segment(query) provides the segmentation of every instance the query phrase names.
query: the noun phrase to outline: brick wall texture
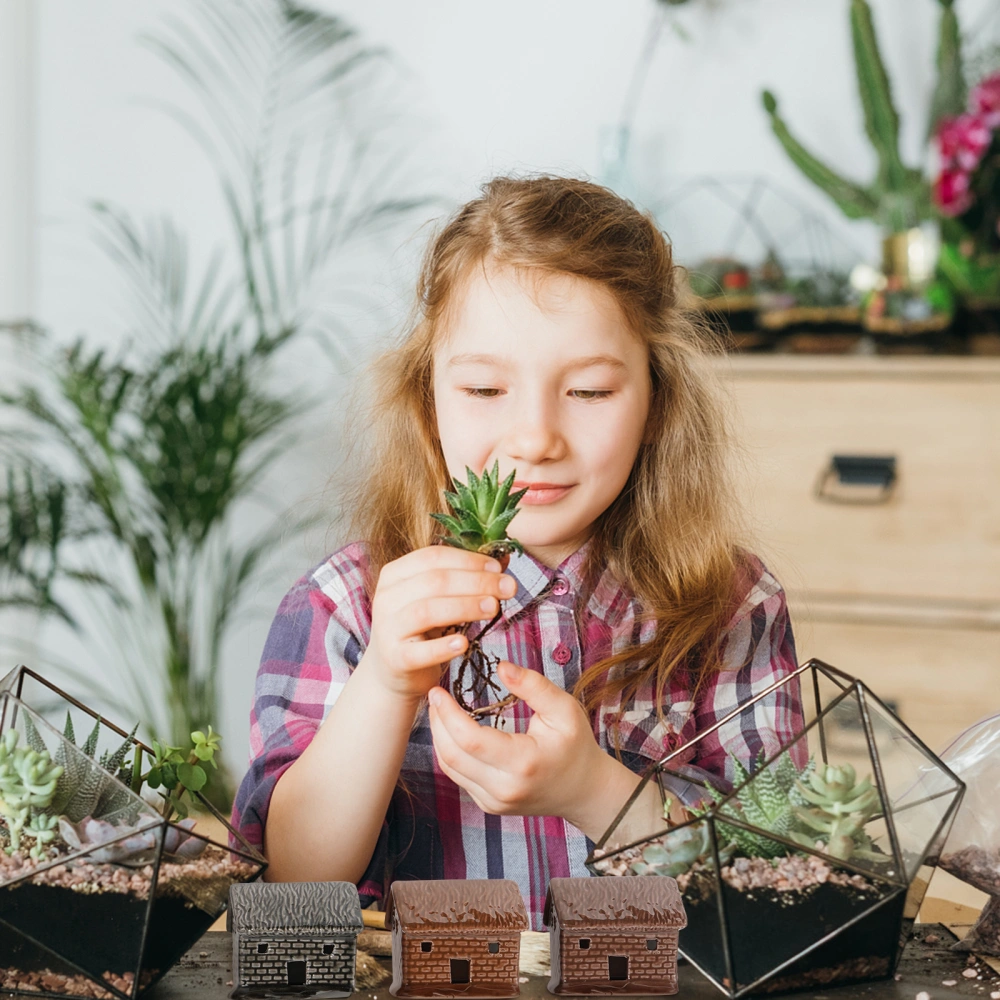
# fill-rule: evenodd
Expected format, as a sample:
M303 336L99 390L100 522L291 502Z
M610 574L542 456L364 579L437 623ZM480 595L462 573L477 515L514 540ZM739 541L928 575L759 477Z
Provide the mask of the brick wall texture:
M394 981L398 980L400 984L451 984L451 959L467 959L470 963L470 983L516 983L518 978L520 933L485 932L481 935L435 935L431 937L422 937L417 933L402 934L401 945L394 949L394 967L397 954L403 963L400 969L394 968ZM432 941L432 951L426 952L421 951L421 942L427 940ZM489 953L489 942L499 942L498 953Z
M306 985L335 985L352 991L356 961L356 940L352 934L349 938L300 936L291 937L255 936L241 934L237 951L239 967L238 980L240 986L271 984L288 985L287 965L288 961L306 961ZM267 943L267 953L258 953L258 943ZM333 947L331 955L324 954L324 945Z
M628 956L628 979L676 979L678 932L657 927L646 930L632 928L629 933L583 932L575 928L571 931L562 930L559 935L557 960L562 981L566 984L581 980L607 980L609 975L608 957L614 955ZM590 948L579 948L579 940L585 937L590 938ZM657 939L656 950L648 950L646 943L647 939Z

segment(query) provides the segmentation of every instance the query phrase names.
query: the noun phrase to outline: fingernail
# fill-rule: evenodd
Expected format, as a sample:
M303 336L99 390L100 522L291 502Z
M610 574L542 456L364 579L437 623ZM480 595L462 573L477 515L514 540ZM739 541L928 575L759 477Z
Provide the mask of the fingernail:
M493 559L489 559L485 565L485 570L492 572L500 572L502 567L500 563Z
M428 702L436 707L439 703L441 697L439 688L435 687L428 692Z

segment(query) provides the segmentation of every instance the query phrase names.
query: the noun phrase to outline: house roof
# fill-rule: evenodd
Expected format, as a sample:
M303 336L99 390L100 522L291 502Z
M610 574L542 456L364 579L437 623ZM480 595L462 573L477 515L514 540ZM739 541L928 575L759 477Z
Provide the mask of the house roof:
M394 914L404 931L419 930L423 933L446 929L451 933L484 930L520 931L530 929L527 913L517 882L509 879L397 880L390 884L385 910L386 929L391 928Z
M360 932L363 928L360 901L355 884L343 881L315 882L269 883L256 881L236 884L230 886L228 928L242 933L308 929Z
M656 925L678 929L686 926L686 916L676 880L668 876L591 876L587 877L555 877L550 879L543 919L546 926L551 926L553 909L561 927L606 929L610 920L619 925L643 926Z

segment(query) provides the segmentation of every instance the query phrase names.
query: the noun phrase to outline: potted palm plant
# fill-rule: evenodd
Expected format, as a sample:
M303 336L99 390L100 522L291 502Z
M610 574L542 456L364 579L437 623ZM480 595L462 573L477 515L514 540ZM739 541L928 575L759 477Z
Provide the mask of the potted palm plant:
M87 687L107 705L126 700L145 728L178 743L219 717L222 648L248 593L277 548L313 523L310 516L285 516L261 488L280 458L294 448L323 393L315 387L278 388L279 368L298 346L339 362L353 353L327 289L337 288L336 256L359 238L371 238L435 199L407 194L402 157L377 158L376 132L355 134L346 111L360 73L369 81L388 53L370 45L343 19L284 0L226 0L174 9L146 42L177 74L195 100L169 111L197 139L214 165L230 227L228 243L195 275L189 265L186 237L167 219L140 223L112 204L97 205L102 240L138 306L133 335L114 353L83 336L67 347L42 332L25 338L27 378L0 394L0 607L22 607L75 629L102 663L118 670L118 683L103 684L87 671ZM205 796L226 809L232 797L233 777L222 767L211 771ZM85 681L73 664L57 664L67 679Z

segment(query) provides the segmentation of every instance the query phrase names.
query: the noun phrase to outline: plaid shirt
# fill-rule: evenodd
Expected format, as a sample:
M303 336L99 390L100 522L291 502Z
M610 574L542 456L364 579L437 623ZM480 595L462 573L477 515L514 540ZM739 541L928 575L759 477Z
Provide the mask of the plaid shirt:
M518 882L533 930L544 930L543 911L549 878L589 876L584 863L595 843L561 817L486 814L465 791L442 772L435 758L425 699L409 738L401 773L415 801L396 787L369 867L357 885L362 907L381 899L394 879L458 879L509 878ZM370 638L371 612L362 587L363 542L343 547L295 584L280 604L263 651L251 713L250 764L236 797L232 823L251 843L261 846L269 802L276 782L310 742L360 660ZM513 554L507 571L518 583L517 595L503 602L503 616L481 641L484 651L541 673L562 689L571 690L582 669L652 636L656 623L636 623L637 604L606 570L584 604L580 572L588 542L553 570L527 554ZM656 719L651 681L626 702L618 730L623 762L637 774L797 667L794 642L782 587L756 558L753 580L724 637L724 669L706 680L694 701L681 676L672 677L665 692L666 729ZM732 755L750 764L762 749L770 755L803 727L797 680L753 705L674 760L732 780ZM610 755L614 753L609 725L620 706L618 696L591 715L595 739ZM504 713L504 731L526 732L532 709L520 700ZM461 660L456 656L441 683L450 689Z

